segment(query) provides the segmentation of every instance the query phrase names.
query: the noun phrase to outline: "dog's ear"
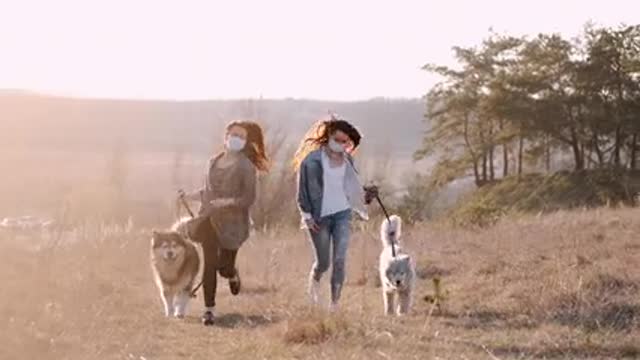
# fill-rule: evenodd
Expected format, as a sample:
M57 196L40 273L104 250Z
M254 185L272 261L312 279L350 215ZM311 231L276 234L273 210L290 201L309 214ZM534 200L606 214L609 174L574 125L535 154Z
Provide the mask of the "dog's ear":
M152 230L151 239L151 246L154 247L156 246L160 233L160 232L154 229Z

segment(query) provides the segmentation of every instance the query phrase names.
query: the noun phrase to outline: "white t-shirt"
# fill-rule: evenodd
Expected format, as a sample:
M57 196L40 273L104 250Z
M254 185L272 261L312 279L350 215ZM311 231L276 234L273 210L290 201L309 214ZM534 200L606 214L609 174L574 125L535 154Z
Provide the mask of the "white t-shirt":
M339 167L331 167L328 155L323 150L322 154L323 176L323 197L321 211L321 217L334 214L352 208L346 196L344 182L346 167L346 159Z

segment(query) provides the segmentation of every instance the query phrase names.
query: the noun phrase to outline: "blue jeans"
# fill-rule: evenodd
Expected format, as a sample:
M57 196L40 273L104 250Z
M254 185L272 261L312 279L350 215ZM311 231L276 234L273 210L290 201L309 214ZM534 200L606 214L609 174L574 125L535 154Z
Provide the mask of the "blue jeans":
M314 248L315 261L312 268L313 278L319 282L323 274L327 271L332 259L331 294L333 303L339 300L345 277L345 263L350 237L350 222L352 215L351 210L346 210L334 214L323 217L318 224L320 228L318 232L310 231L311 241Z

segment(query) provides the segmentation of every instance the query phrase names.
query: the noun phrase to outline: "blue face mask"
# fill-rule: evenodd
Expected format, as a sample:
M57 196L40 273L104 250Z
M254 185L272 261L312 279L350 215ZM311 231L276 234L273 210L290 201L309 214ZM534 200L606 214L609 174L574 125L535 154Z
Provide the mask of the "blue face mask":
M226 142L226 147L229 151L234 152L238 152L245 148L246 142L246 140L241 138L237 136L229 136Z

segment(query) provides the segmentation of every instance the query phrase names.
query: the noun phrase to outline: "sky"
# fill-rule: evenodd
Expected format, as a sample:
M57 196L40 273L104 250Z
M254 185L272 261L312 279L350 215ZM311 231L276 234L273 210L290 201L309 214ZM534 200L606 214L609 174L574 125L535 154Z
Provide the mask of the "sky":
M19 89L64 96L180 100L223 98L312 98L344 101L377 97L421 97L438 79L419 69L426 63L453 65L451 46L471 46L477 44L492 30L517 35L556 32L569 36L576 36L588 20L601 25L640 24L640 0L578 1L571 0L501 1L496 0L388 1L331 0L317 1L291 0L252 1L182 0L0 0L0 89Z

